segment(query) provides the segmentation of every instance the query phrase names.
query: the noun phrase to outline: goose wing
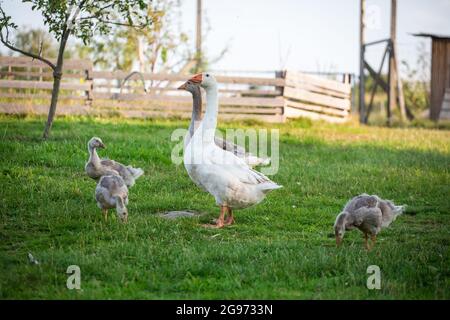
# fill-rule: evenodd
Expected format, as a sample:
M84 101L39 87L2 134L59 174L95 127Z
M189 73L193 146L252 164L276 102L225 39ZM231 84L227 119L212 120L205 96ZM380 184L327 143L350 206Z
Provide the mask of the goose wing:
M361 207L357 209L351 214L353 219L353 225L357 226L358 227L362 225L363 223L373 227L380 227L381 225L382 213L379 207Z
M375 196L371 196L367 194L362 194L353 198L348 202L344 208L344 211L350 212L354 212L356 210L363 207L372 208L377 206L378 204L378 198Z
M216 136L214 141L217 146L222 149L232 153L238 157L244 159L247 164L251 166L263 165L267 165L271 162L269 158L261 158L256 156L251 153L247 153L245 149L241 146L235 144L231 142Z
M222 149L214 145L208 154L211 155L207 158L211 164L218 166L218 170L222 170L227 172L229 174L238 179L241 183L255 185L259 185L266 189L274 189L282 187L278 185L263 174L249 167L244 160L232 153Z

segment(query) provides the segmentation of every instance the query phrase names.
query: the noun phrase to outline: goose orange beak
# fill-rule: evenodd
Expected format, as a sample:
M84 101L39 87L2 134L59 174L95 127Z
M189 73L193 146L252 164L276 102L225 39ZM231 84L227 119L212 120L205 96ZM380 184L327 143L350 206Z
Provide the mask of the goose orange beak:
M200 73L193 76L193 77L188 80L192 81L194 83L199 84L201 83L203 79L202 74L203 73Z

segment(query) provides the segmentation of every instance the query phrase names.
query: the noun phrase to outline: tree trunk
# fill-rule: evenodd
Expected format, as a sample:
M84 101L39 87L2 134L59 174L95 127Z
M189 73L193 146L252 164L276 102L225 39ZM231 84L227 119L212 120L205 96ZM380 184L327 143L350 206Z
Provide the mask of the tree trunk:
M62 68L58 66L57 66L53 74L54 79L53 82L52 94L51 98L51 102L49 110L47 122L44 131L43 135L43 139L47 139L49 136L52 125L56 111L56 109L59 93L60 85L62 74Z
M61 81L65 48L70 32L66 30L63 33L58 54L57 63L53 72L53 85L51 101L48 116L47 122L45 127L43 135L43 139L47 139L49 137L54 118L56 111Z

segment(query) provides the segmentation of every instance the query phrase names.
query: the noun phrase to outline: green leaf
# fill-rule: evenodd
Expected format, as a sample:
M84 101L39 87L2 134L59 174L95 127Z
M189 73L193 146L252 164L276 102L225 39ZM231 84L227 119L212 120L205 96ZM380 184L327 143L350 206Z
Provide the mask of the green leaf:
M167 62L167 48L165 47L163 47L161 51L161 58L164 64L165 63Z

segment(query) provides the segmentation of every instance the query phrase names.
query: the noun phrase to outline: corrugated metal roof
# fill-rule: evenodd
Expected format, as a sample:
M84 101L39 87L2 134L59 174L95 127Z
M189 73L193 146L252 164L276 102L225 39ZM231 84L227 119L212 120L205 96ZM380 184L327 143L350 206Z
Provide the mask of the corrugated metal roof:
M430 37L434 39L446 40L450 40L450 35L435 34L427 33L416 33L411 35L421 37Z

